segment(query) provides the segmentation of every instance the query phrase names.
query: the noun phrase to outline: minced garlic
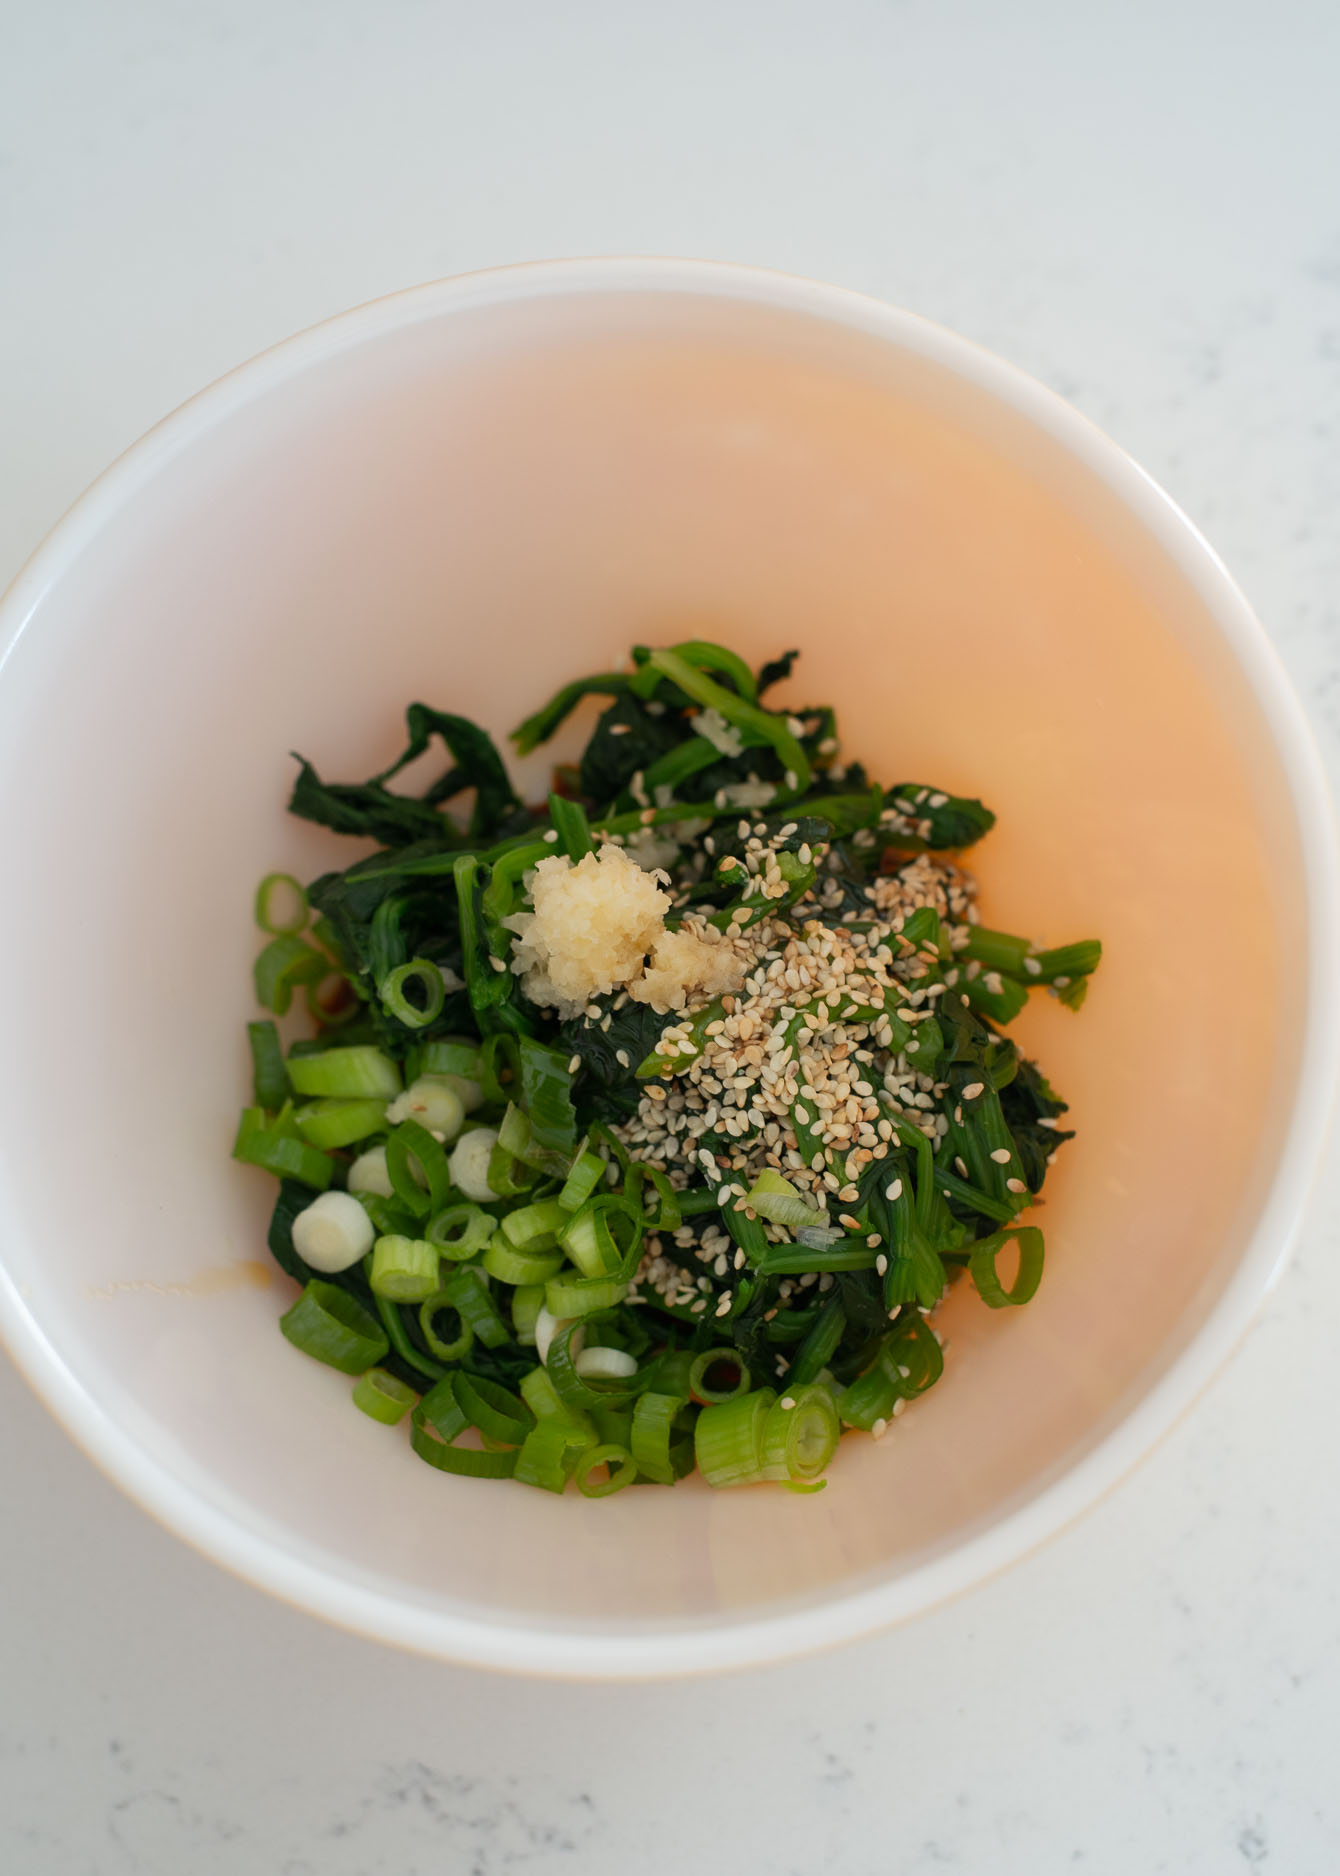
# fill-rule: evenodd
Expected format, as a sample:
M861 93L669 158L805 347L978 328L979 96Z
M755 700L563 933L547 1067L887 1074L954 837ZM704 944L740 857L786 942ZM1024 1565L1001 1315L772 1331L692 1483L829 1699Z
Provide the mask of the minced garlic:
M711 925L686 920L678 932L663 932L652 948L650 962L641 976L627 985L631 999L651 1005L662 1012L683 1009L690 998L710 998L740 989L748 963L735 944L722 938Z
M690 994L714 996L739 987L747 964L741 949L699 919L687 918L679 931L666 931L665 919L672 905L657 876L644 872L621 848L608 844L575 863L559 854L541 860L527 880L534 911L514 914L505 921L515 935L512 966L531 1002L556 1008L562 1017L577 1016L591 999L625 987L632 998L664 1011L684 1008Z

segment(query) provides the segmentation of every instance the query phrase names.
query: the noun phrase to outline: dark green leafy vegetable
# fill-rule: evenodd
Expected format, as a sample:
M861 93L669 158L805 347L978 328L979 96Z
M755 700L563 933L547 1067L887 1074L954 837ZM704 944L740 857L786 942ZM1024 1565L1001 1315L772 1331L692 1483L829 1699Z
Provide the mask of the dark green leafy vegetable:
M473 842L499 839L523 813L496 748L488 734L468 719L414 703L406 711L408 741L404 752L390 767L358 785L324 783L304 757L289 805L291 812L342 833L363 835L393 846L421 840L450 838L455 831L438 809L471 788L476 794L466 834ZM385 784L426 752L433 738L441 739L453 762L417 799L391 792ZM465 835L456 844L465 845Z
M689 640L633 650L630 670L570 682L512 735L521 754L543 745L586 698L603 700L579 763L559 771L545 807L522 806L490 737L467 719L411 704L403 754L365 782L328 782L300 761L293 812L379 848L304 888L286 874L267 875L257 896L257 995L278 1016L303 988L319 1030L284 1053L273 1021L249 1025L253 1083L233 1152L281 1178L268 1238L275 1261L303 1290L284 1332L319 1358L357 1374L356 1404L388 1425L409 1413L412 1450L438 1470L604 1496L637 1481L670 1484L695 1466L716 1486L761 1479L818 1490L841 1424L878 1433L940 1377L944 1360L927 1316L963 1277L990 1309L1026 1304L1043 1276L1042 1232L1020 1218L1045 1184L1067 1106L1003 1030L1036 991L1078 1009L1102 954L1096 940L1048 948L981 922L954 857L990 832L995 816L970 793L919 782L883 787L858 764L843 765L831 706L772 707L772 692L793 677L794 651L754 671L728 647ZM648 946L725 946L740 972L671 1010L639 993L640 957L566 1005L513 951L534 868L545 860L592 868L604 879L656 866L665 894ZM294 1248L293 1223L323 1189L356 1193L376 1249L336 1272L314 1270ZM388 785L436 742L447 759L417 795Z

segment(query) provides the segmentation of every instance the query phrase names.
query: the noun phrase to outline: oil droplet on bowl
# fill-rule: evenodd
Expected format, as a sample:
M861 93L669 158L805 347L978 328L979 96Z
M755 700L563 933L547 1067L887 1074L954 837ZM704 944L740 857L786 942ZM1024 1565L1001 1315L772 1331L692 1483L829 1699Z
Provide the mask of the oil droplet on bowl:
M189 1280L180 1282L149 1279L122 1280L101 1286L86 1286L85 1295L91 1298L108 1299L127 1294L150 1294L164 1296L204 1297L247 1288L265 1288L269 1286L272 1272L269 1266L257 1260L243 1260L227 1264L206 1267Z

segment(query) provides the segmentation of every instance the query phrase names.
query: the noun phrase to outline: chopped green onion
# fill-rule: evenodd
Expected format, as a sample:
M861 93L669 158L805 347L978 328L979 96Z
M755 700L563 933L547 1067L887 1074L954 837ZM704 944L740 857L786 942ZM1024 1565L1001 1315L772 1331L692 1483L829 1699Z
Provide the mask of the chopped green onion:
M353 1377L379 1362L388 1353L388 1342L375 1318L346 1290L318 1278L309 1281L299 1298L280 1319L279 1327L286 1338L304 1353Z
M560 1275L550 1279L545 1286L545 1305L553 1316L559 1319L574 1318L609 1308L622 1301L628 1285L617 1278L567 1278Z
M635 1357L625 1349L593 1341L582 1349L574 1358L574 1366L584 1380L599 1379L628 1380L637 1373L638 1363Z
M482 1269L501 1282L519 1286L542 1285L563 1268L564 1260L560 1252L533 1253L516 1251L499 1231L487 1246L481 1259Z
M637 1398L645 1383L645 1375L637 1375L625 1383L608 1382L592 1386L583 1381L576 1369L572 1342L575 1335L584 1334L587 1326L582 1320L568 1320L555 1327L546 1358L546 1365L558 1395L567 1407L588 1412L598 1408L625 1405Z
M522 1345L533 1345L536 1341L536 1324L540 1310L544 1305L544 1285L538 1283L517 1286L513 1291L511 1313L516 1339Z
M514 1249L537 1252L549 1249L556 1243L559 1231L566 1225L568 1215L557 1198L515 1209L501 1220L502 1232Z
M348 1189L363 1207L372 1221L377 1236L394 1235L413 1237L420 1234L418 1230L419 1220L401 1208L392 1200L375 1193L356 1188L351 1184Z
M939 1379L943 1372L943 1355L938 1337L918 1311L909 1311L898 1323L884 1344L880 1358L890 1373L896 1373L901 1391L909 1400L924 1392Z
M591 1411L590 1417L600 1443L613 1444L629 1449L633 1412L631 1407L611 1407L603 1405Z
M449 1363L464 1359L473 1346L474 1332L456 1301L443 1290L438 1290L420 1305L419 1316L421 1332L431 1352L440 1361ZM440 1317L450 1311L457 1319L457 1334L449 1340L438 1332Z
M558 1203L565 1212L575 1212L600 1188L605 1177L608 1162L588 1149L578 1154L558 1196Z
M383 1424L393 1425L399 1422L419 1398L414 1390L384 1369L372 1367L356 1380L352 1395L354 1405L371 1418Z
M596 1437L594 1426L587 1412L583 1409L570 1406L561 1398L547 1369L542 1365L529 1371L519 1382L519 1392L538 1421L556 1417L567 1421L594 1441Z
M531 1190L539 1181L542 1175L536 1166L518 1157L502 1144L499 1137L491 1146L487 1161L487 1183L492 1197L518 1197ZM468 1141L471 1135L463 1135L463 1141Z
M392 1125L407 1119L415 1120L443 1142L452 1141L460 1134L465 1120L464 1105L450 1078L442 1076L419 1075L388 1108L388 1120Z
M669 1485L692 1469L694 1461L692 1433L693 1411L686 1395L648 1391L634 1401L629 1446L640 1472L662 1484Z
M257 1000L264 1007L281 1016L289 1010L295 987L316 982L330 973L329 961L295 934L286 934L273 939L258 955L253 968L254 984Z
M497 1139L496 1129L482 1126L467 1126L455 1143L449 1156L448 1171L454 1188L466 1198L480 1204L492 1203L499 1195L488 1178Z
M466 1203L451 1205L433 1214L424 1234L428 1241L452 1261L464 1262L476 1256L489 1242L495 1230L495 1221L476 1204Z
M258 1108L243 1109L232 1156L245 1163L254 1165L281 1178L291 1178L318 1190L324 1190L330 1185L334 1171L334 1163L327 1154L296 1137L286 1124L267 1125L264 1111Z
M524 1401L496 1383L478 1375L472 1376L463 1373L454 1377L454 1393L460 1408L484 1435L509 1445L519 1446L537 1422Z
M345 1098L367 1097L389 1100L402 1091L400 1072L391 1058L375 1046L360 1044L322 1050L318 1053L300 1055L291 1051L287 1063L289 1078L296 1093L310 1097L321 1096Z
M517 1462L517 1451L492 1452L460 1447L455 1442L470 1423L455 1401L451 1376L446 1376L429 1394L424 1396L411 1414L411 1445L418 1456L443 1471L459 1475L487 1478L511 1477Z
M722 1403L703 1407L695 1424L695 1451L699 1470L708 1484L717 1488L754 1481L761 1479L764 1460L764 1434L769 1412L778 1397L772 1388L763 1388Z
M578 1456L586 1446L594 1443L594 1435L586 1433L570 1419L555 1416L540 1421L527 1434L516 1456L513 1476L521 1483L560 1494L565 1490Z
M277 1029L272 1020L249 1022L247 1028L253 1068L253 1100L258 1107L273 1111L281 1108L290 1097L290 1086Z
M369 1282L374 1293L396 1303L419 1304L433 1294L438 1284L439 1254L436 1248L425 1240L398 1236L381 1236L373 1246L373 1260Z
M356 1196L336 1190L325 1190L291 1220L291 1238L293 1249L309 1268L325 1275L340 1273L361 1261L372 1247L375 1234L370 1218Z
M294 877L285 873L273 873L263 877L258 886L255 899L255 921L260 929L270 935L292 935L302 932L307 926L310 910L306 891Z
M366 1138L383 1125L386 1103L382 1100L321 1098L297 1108L294 1117L301 1134L311 1145L329 1150L348 1146Z
M374 1304L391 1347L404 1363L433 1381L441 1379L444 1371L440 1363L426 1355L412 1342L407 1332L399 1306L374 1294Z
M839 1416L830 1389L821 1385L800 1386L788 1377L788 1392L769 1409L764 1429L762 1476L768 1479L810 1484L823 1474L836 1451L841 1432Z
M643 1235L640 1211L633 1202L617 1194L605 1193L590 1199L568 1219L559 1234L559 1243L584 1275L593 1278L626 1270L630 1278L637 1263ZM615 1234L616 1221L627 1241L621 1244Z
M423 1074L457 1078L478 1082L482 1074L480 1045L476 1042L447 1039L435 1039L416 1045L409 1059L413 1061L413 1069L408 1071L414 1080Z
M486 1275L478 1266L464 1266L453 1273L443 1286L443 1291L472 1329L477 1340L489 1348L502 1347L510 1338L508 1329L493 1300Z
M444 1008L446 992L441 970L430 959L416 958L392 970L378 985L378 993L383 1007L388 1015L410 1028L422 1028L434 1021ZM408 993L412 986L417 990L417 1000L411 1000Z
M385 1143L387 1169L397 1200L418 1218L445 1208L453 1192L447 1156L441 1144L415 1120L404 1120L393 1129Z
M592 1499L610 1495L630 1485L636 1477L638 1468L630 1452L621 1445L609 1443L585 1448L579 1454L573 1476L582 1495ZM603 1465L608 1471L604 1481L592 1480L591 1474Z
M532 1131L528 1117L520 1107L510 1102L497 1131L497 1145L513 1157L525 1160L532 1143Z
M699 1401L710 1404L721 1404L748 1393L751 1383L749 1369L733 1349L707 1349L693 1359L688 1376L689 1392Z
M969 1262L970 1276L983 1302L993 1309L1026 1304L1038 1290L1044 1266L1043 1234L1037 1227L1023 1227L1012 1230L1004 1230L979 1240L973 1245ZM1012 1239L1018 1242L1018 1266L1014 1284L1009 1290L1004 1287L997 1272L996 1261L1005 1244Z

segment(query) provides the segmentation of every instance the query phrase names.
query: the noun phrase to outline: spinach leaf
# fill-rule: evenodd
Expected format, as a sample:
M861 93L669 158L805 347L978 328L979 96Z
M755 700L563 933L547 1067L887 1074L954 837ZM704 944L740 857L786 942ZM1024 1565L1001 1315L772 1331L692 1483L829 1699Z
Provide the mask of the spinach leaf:
M654 1046L673 1016L659 1014L646 1005L629 1000L622 1008L614 1011L612 997L597 1000L610 1021L608 1031L602 1023L574 1017L560 1028L554 1046L563 1057L580 1056L581 1064L573 1079L573 1100L583 1126L595 1120L615 1122L628 1118L638 1107L643 1085L636 1080L635 1069ZM626 1057L628 1067L618 1060L620 1052Z
M1067 1111L1067 1104L1058 1096L1035 1064L1019 1056L1016 1076L1000 1091L1001 1111L1015 1141L1026 1182L1033 1192L1040 1190L1046 1177L1048 1156L1061 1144L1073 1138L1073 1132L1038 1125L1042 1119L1052 1120Z
M995 813L976 798L958 797L922 784L907 782L885 791L889 803L907 818L911 829L932 850L967 848L985 835L995 824Z
M776 684L789 678L800 653L796 650L791 650L772 660L765 662L760 668L757 680L757 698L761 700L765 692Z
M632 693L624 693L600 716L581 759L578 773L581 795L604 811L624 795L636 773L644 773L693 731L678 713L654 714Z
M473 787L476 797L469 822L469 842L491 841L524 825L526 817L490 735L469 720L413 702L406 711L408 742L402 754L390 767L361 784L324 783L309 761L299 756L300 770L289 805L291 812L340 832L367 836L393 848L427 840L465 846L467 842L438 810L439 805ZM385 784L426 751L434 737L441 740L454 761L418 798L392 792Z

